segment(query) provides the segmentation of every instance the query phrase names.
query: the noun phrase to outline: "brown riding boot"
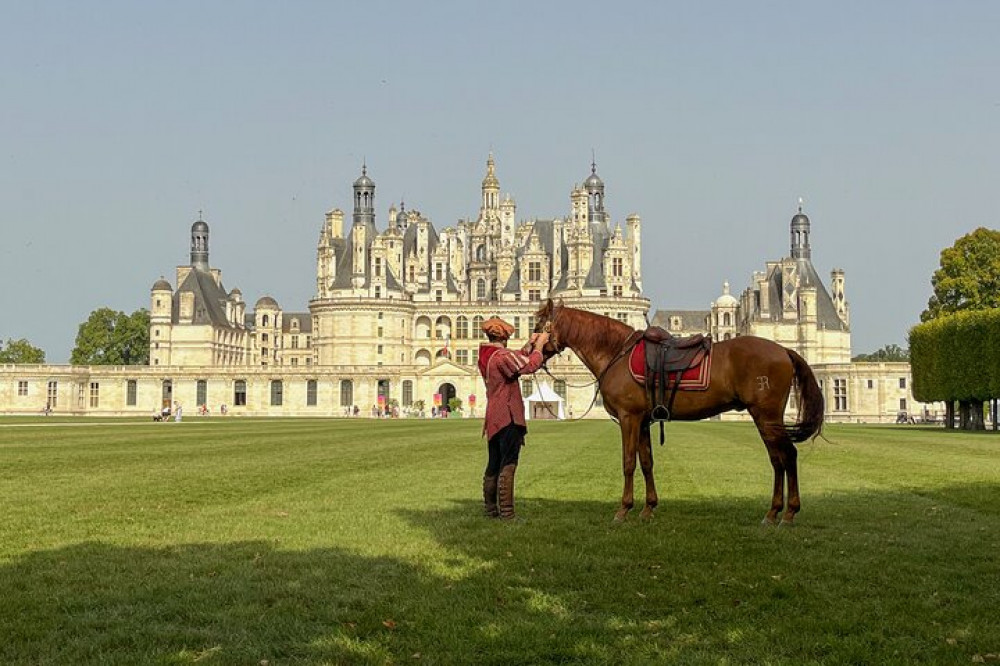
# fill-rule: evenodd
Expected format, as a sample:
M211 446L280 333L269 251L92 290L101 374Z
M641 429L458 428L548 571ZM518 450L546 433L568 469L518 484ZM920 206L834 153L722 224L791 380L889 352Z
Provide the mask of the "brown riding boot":
M499 518L508 520L515 518L514 505L514 481L517 465L515 464L508 464L502 468L499 477L498 489L499 501Z
M494 476L484 475L483 482L484 511L486 516L493 518L499 517L500 514L497 501L498 495L498 476Z

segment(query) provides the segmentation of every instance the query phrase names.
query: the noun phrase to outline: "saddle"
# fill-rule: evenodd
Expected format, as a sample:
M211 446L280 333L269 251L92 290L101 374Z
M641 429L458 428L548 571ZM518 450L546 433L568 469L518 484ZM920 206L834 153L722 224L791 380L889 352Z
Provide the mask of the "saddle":
M712 343L711 336L696 334L685 338L676 337L660 327L649 327L643 332L642 339L645 343L645 387L652 407L651 420L657 422L670 421L673 402L686 372L700 365L709 354ZM666 393L668 384L672 386L668 399Z

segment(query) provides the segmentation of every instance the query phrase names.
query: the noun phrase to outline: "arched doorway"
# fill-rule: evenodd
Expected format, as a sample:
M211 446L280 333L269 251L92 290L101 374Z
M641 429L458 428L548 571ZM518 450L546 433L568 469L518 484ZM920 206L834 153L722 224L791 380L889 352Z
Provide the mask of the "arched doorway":
M440 385L437 391L441 396L441 405L444 407L448 407L450 400L456 397L456 388L450 383L447 382Z

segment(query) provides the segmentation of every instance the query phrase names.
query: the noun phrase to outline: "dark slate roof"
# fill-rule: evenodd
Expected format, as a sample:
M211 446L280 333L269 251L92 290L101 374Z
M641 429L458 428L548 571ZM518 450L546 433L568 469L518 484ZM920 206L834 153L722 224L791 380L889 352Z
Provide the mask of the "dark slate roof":
M706 328L711 312L710 310L658 310L650 321L650 325L654 326L658 326L670 331L670 320L675 317L680 317L684 332L697 331L707 333L709 332Z
M291 324L292 320L297 318L299 322L299 327L298 332L308 334L312 332L312 317L310 312L284 312L282 318L282 333L292 333Z
M799 285L805 287L812 287L816 288L817 324L820 329L848 331L849 327L840 318L837 313L836 308L822 280L809 259L804 258L796 260L799 277ZM783 275L780 263L768 277L769 301L772 305L771 310L771 318L780 320L783 310Z
M216 284L215 280L211 273L193 268L179 287L173 300L172 313L172 323L179 323L180 299L180 294L186 292L194 293L194 312L193 323L201 325L209 324L214 326L233 327L226 316L225 304L228 298L225 288L220 284Z
M169 282L162 278L161 278L152 285L151 291L173 291L172 285Z

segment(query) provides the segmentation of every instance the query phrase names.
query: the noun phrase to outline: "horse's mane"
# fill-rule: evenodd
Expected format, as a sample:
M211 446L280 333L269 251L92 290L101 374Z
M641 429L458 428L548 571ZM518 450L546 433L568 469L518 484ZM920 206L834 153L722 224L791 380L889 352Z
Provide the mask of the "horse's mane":
M563 306L558 314L560 327L563 331L564 338L573 340L575 344L589 348L608 345L608 343L620 343L635 330L618 320L592 312Z

